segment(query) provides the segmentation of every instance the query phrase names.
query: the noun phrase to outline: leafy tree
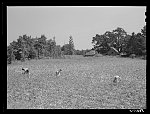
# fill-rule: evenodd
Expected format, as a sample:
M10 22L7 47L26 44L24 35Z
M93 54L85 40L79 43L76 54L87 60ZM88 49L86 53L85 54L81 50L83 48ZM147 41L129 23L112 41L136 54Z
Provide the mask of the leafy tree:
M34 44L33 44L31 49L30 50L32 51L29 51L33 53L32 54L35 58L37 55L37 58L41 58L41 57L45 56L46 48L47 40L46 42L47 37L46 39L45 35L41 35L40 39L39 37L38 39L37 37L32 40L32 42L34 42ZM33 49L33 47L34 47L34 48Z
M40 54L42 49L41 43L40 45L38 42L35 42L34 47L36 51L36 55L38 59L40 58Z
M48 51L49 51L51 56L53 57L51 58L60 58L61 56L61 47L58 45L56 45L55 37L54 35L53 40L50 40L46 43L48 44L47 47Z
M51 56L54 58L56 58L56 44L55 37L54 35L53 40L51 43Z
M45 35L41 35L41 36L42 37L38 38L38 42L41 46L40 53L40 55L44 56L46 51L45 47L46 49L46 41L47 37L46 39Z
M45 51L45 56L51 56L52 50L53 41L54 40L50 39L46 41L46 45L45 47L46 53Z
M95 38L94 36L92 42L94 45L94 49L101 53L106 53L110 48L108 44L108 37L107 39L106 35L102 34L104 35L100 35L96 34Z
M63 50L63 54L66 55L74 55L75 53L75 51L73 39L71 35L69 38L69 43L68 44L64 44L61 49L62 52Z
M128 53L130 54L134 54L138 55L141 54L141 48L138 37L137 36L134 32L133 32L130 39L129 40L127 45ZM139 35L139 34L138 33L138 35Z
M141 33L138 33L136 34L133 32L129 40L128 40L126 49L129 54L135 54L140 56L144 54L145 54L146 50L146 26L144 26L142 30L141 28Z
M119 27L117 29L113 30L114 35L115 35L116 40L115 44L116 42L116 49L119 51L117 52L122 52L123 45L125 45L125 39L127 35L126 31L123 29Z
M45 40L48 39L44 36L46 35L41 35L41 37L39 38L35 37L37 38L31 38L31 36L27 36L26 34L22 36L19 36L18 40L17 38L17 42L15 41L14 40L11 44L10 42L10 46L7 52L7 58L9 58L9 61L16 60L14 59L25 61L25 58L32 59L36 58L40 58L44 56L52 56L54 58L61 56L61 47L56 45L55 38L54 36L53 40L49 39L51 40Z
M124 44L122 46L122 52L124 53L128 53L129 52L128 45L129 41L131 37L131 35L127 34L125 38L124 39Z
M55 58L61 58L61 49L60 45L56 45L55 50Z
M74 43L73 40L72 36L69 36L69 43L70 47L69 48L70 52L69 55L74 55L75 53Z
M83 55L83 50L76 50L76 55Z
M19 47L19 49L22 49L18 52L21 52L21 57L22 61L24 61L26 57L27 58L34 59L36 56L36 51L34 47L36 41L33 37L32 39L31 36L27 36L26 34L22 36L19 36L19 39L17 39Z
M136 45L134 41L135 41L135 33L133 32L127 44L127 48L126 46L127 50L126 48L128 54L131 54L135 52L134 49L135 45Z
M141 35L144 36L140 38L142 38L142 42L143 50L146 50L146 24L143 28L142 30L141 28Z
M71 55L70 46L69 44L64 44L61 49L62 52L63 50L63 54L66 55Z
M11 61L15 61L17 58L17 60L21 60L22 57L20 51L23 51L22 50L21 45L22 46L20 42L16 41L18 42L14 41L13 42L12 41L8 47L7 53L9 53L8 56L8 57ZM20 38L19 41L22 41L20 39L22 38ZM21 50L20 50L20 49L21 49Z
M146 50L146 38L140 33L139 32L136 36L137 40L137 45L138 51L138 55L140 55L144 54L144 53Z
M45 35L41 35L41 36L42 37L38 38L38 42L44 46L46 45L46 41L47 37L46 39Z
M141 29L142 36L145 38L146 38L146 25L142 28L144 29Z
M12 50L13 52L11 45L10 45L8 46L7 47L7 60L8 64L11 64L12 58Z
M25 35L21 36L19 36L19 39L17 39L19 47L20 48L22 53L21 54L21 61L25 61L26 56L27 52L26 43L27 38L26 40L27 36Z
M97 34L95 35L97 36L93 37L92 41L92 45L93 43L95 48L96 48L100 46L103 41L104 37L102 37L102 35Z
M37 54L35 53L37 53L35 48L32 46L31 47L29 51L29 54L28 59L35 59Z
M14 41L10 43L11 48L14 50L18 50L19 47L18 42Z
M18 43L19 42L14 41L12 42L11 42L8 48L11 48L11 55L10 53L11 57L11 60L14 61L18 58L15 57L19 56L17 54L19 53L17 53L19 48Z
M31 59L35 59L37 56L37 52L34 46L35 42L33 38L32 39L30 35L28 43L29 44L29 48L28 53L29 51L28 60L30 58Z
M125 31L125 30L119 27L118 28L112 31L113 32L107 31L103 34L101 35L97 34L95 35L97 36L93 37L92 42L93 45L94 43L94 49L99 53L105 53L111 48L109 47L113 47L117 49L119 53L127 51L126 46L127 48L127 43L130 37Z

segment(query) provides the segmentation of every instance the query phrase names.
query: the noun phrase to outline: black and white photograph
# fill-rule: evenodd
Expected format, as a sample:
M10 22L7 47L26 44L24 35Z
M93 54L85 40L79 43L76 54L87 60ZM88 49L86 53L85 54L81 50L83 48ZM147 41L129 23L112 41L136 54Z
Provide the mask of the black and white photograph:
M146 6L7 6L6 18L7 26L7 96L7 109L127 109L131 112L139 111L143 112L147 109L146 82L147 48L146 47Z

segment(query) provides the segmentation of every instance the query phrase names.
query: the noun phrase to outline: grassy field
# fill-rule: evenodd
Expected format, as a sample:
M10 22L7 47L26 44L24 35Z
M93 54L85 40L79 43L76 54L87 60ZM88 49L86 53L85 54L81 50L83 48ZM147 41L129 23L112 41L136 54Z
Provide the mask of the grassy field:
M107 57L87 57L76 56L72 57L68 57L67 59L54 59L32 60L21 63L21 62L11 64L7 66L7 108L10 109L67 109L128 109L141 108L146 109L146 60L134 59L127 58ZM30 71L30 79L26 78L26 76L21 74L21 67L28 67ZM112 83L114 75L118 75L121 77L121 81L116 85ZM55 77L55 72L61 68L62 70L60 77Z

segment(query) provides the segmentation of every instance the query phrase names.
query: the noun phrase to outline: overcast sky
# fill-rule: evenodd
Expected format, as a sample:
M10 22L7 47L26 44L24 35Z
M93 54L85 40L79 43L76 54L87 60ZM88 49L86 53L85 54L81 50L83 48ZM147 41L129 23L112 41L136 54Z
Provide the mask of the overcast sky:
M79 7L55 6L44 7L38 6L18 6L14 7L14 6L9 7L8 5L7 10L7 45L14 40L17 41L18 37L27 34L28 36L37 37L35 36L40 37L43 33L48 39L52 39L55 35L57 45L61 45L61 47L64 43L68 43L70 34L73 37L74 43L76 49L88 49L92 48L92 37L93 37L97 34L103 34L107 31L111 31L119 27L123 28L126 32L130 34L134 31L136 33L141 31L145 24L145 15L146 7L142 6L136 7L138 6L134 6L114 7L116 6L110 7L93 7L85 7L77 6Z

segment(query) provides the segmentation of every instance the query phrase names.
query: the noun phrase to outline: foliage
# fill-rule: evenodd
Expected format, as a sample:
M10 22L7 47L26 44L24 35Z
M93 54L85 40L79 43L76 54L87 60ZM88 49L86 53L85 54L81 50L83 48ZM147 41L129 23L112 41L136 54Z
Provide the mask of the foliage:
M84 50L76 50L75 54L76 52L76 55L83 55L84 54Z
M143 51L146 50L146 44L145 40L146 40L142 35L141 33L135 34L133 31L132 35L127 44L127 52L130 54L142 55Z
M106 31L105 33L101 35L97 34L96 35L94 38L93 36L92 43L94 47L93 49L97 51L98 53L102 53L102 54L107 52L108 50L109 52L110 47L113 47L117 49L119 53L125 53L132 54L141 55L145 54L146 50L146 26L144 26L142 30L141 28L141 33L137 33L136 35L133 31L132 35L127 34L125 30L119 27L111 32L110 31Z
M54 35L53 39L48 39L47 41L47 37L45 35L41 35L41 37L31 38L31 36L27 36L26 34L22 36L21 36L15 41L11 42L9 46L7 46L7 59L8 63L11 63L11 61L18 60L25 61L27 59L39 59L44 57L61 58L64 54L68 55L72 55L75 54L74 44L72 36L69 37L69 44L67 44L61 47L60 45L56 45L55 37Z
M123 45L125 44L125 39L127 34L124 29L118 27L117 29L113 30L113 32L116 38L116 47L115 48L119 51L117 52L122 52Z
M47 56L55 58L61 57L61 47L56 45L55 38L54 36L52 41L52 39L46 40L48 39L44 36L46 35L41 35L41 37L37 38L38 37L34 38L31 38L31 36L27 36L26 34L22 36L19 36L18 40L17 38L17 41L15 41L11 42L9 46L7 46L7 59L8 63L12 63L10 62L13 61L17 59L18 60L25 61L25 59L39 59L45 57L49 57Z
M146 25L142 28L144 29L141 29L142 36L145 38L146 38Z
M57 58L62 57L62 55L75 55L73 54L80 55L84 55L87 50L75 50L73 39L73 37L71 36L69 36L69 40L68 44L64 44L62 47L58 45L56 45L55 37L52 39L47 40L47 38L45 35L41 35L41 37L31 38L31 36L27 36L26 34L22 36L21 36L15 41L11 42L9 46L7 46L7 59L8 63L12 63L10 62L13 61L18 60L25 61L25 59L39 59L44 57L48 57ZM92 40L93 47L92 49L98 51L96 52L104 54L108 52L111 47L113 47L117 49L119 53L135 54L140 56L142 55L146 56L146 26L144 26L141 30L141 32L136 34L133 31L132 35L127 34L127 32L123 29L119 27L118 26L115 30L109 31L104 32L106 33L99 35L98 33Z
M108 43L108 39L104 34L102 35L96 34L95 38L94 36L92 42L92 43L96 44L94 45L94 49L101 53L106 53L109 49Z
M71 55L70 46L69 44L64 44L61 49L63 51L64 55Z
M69 39L69 43L68 44L64 44L61 49L63 51L64 55L74 55L76 51L75 52L74 44L72 36L70 36Z
M70 55L74 55L75 53L75 51L73 39L71 35L69 38L70 51Z

